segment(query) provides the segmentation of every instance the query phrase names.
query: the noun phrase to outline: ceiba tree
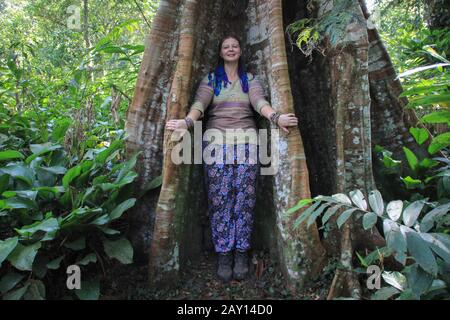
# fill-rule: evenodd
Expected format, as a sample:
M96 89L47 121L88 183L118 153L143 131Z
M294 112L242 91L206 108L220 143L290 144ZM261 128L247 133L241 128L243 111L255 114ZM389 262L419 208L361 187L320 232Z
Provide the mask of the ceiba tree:
M266 248L278 262L290 290L301 289L321 271L330 256L339 257L342 267L337 272L328 296L360 296L360 286L351 268L355 249L371 249L383 245L384 241L377 229L366 232L357 220L349 220L340 230L332 229L324 239L315 224L309 227L304 223L297 229L293 229L293 221L303 210L289 216L284 213L300 200L321 194L328 195L360 189L366 192L377 188L376 169L372 159L373 146L378 144L394 152L394 156L402 157L402 145L419 152L408 132L408 127L417 124L415 114L404 109L405 99L398 97L402 90L387 52L374 26L368 22L369 15L362 1L346 0L349 18L343 29L344 34L324 52L315 52L308 58L292 45L284 34L288 25L303 18L319 18L334 8L333 1L284 0L232 0L228 1L162 0L149 33L133 99L127 114L126 125L128 154L141 151L137 167L139 176L136 188L142 192L151 181L161 177L161 187L147 191L130 214L131 236L138 258L149 263L149 279L153 285L167 285L174 283L188 260L195 261L201 256L202 250L211 246L201 165L189 164L175 165L169 156L177 142L171 141L172 131L164 129L166 120L186 117L200 79L216 65L219 38L230 30L242 36L242 49L249 70L260 77L272 107L282 113L295 113L299 120L299 128L293 128L288 135L280 133L277 146L279 153L279 169L275 175L259 176L253 248ZM269 128L268 120L259 118L259 128Z

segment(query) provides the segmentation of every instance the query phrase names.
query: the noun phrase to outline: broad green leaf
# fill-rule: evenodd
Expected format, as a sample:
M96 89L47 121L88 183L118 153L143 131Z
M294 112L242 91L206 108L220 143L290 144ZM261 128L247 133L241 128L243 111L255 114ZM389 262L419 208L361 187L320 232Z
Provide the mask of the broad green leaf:
M13 150L7 150L5 151L0 151L0 161L6 160L19 159L23 159L24 157L25 156L21 153L17 151Z
M429 138L429 134L427 130L424 128L419 128L411 127L409 130L409 131L412 135L417 143L420 145L421 145Z
M92 262L92 263L96 263L97 261L97 257L95 253L90 253L87 255L82 259L81 260L76 262L77 265L87 265Z
M423 121L426 123L449 123L450 121L450 110L440 110L442 111L433 112L426 115L422 117L422 121Z
M117 169L121 169L120 170L115 181L115 183L118 183L120 181L135 167L139 153L137 153L133 155L129 160L122 163L116 167L116 170L112 170L114 173Z
M128 199L121 203L111 212L109 216L111 220L114 220L120 218L125 211L129 209L135 205L136 199L134 198L130 198L132 199Z
M287 215L285 216L289 216L293 213L305 206L313 202L315 200L311 199L302 199L294 206L288 209L285 214ZM153 182L155 179L151 181Z
M26 198L30 200L35 201L37 195L37 191L31 190L23 190L19 191L7 191L3 192L2 196L6 198L9 198L17 196L24 198Z
M403 209L403 202L400 200L396 200L388 203L386 210L388 214L388 215L393 221L397 221L400 217Z
M107 214L105 214L97 218L93 221L90 223L97 226L101 226L105 225L111 221L111 220Z
M85 237L83 236L71 242L65 243L64 246L68 248L76 251L85 249L86 245Z
M374 190L370 192L369 197L369 203L371 208L377 215L381 217L384 211L384 204L383 199L381 194L378 190Z
M317 209L321 202L319 201L317 201L301 213L295 220L293 226L294 229L296 229Z
M433 279L432 275L426 272L417 264L412 265L408 273L407 272L408 285L412 291L418 298L430 288L432 283Z
M108 182L108 176L104 175L100 175L100 176L94 178L92 182L93 187L94 186L97 186L102 184L106 182L107 180Z
M115 258L124 264L129 264L133 262L133 249L129 241L124 238L115 241L103 240L104 249L106 254L111 258Z
M403 150L407 159L409 166L414 172L417 172L419 162L415 154L409 149L405 147L403 147Z
M5 191L10 188L9 183L10 177L7 175L1 174L1 168L0 170L0 193L4 192Z
M447 248L450 248L450 235L441 233L431 233L432 236L437 239L443 243L444 243Z
M23 296L27 290L30 284L30 283L28 280L24 285L24 286L18 289L6 294L3 296L3 300L20 300Z
M135 172L128 172L125 177L122 178L119 182L115 183L102 183L100 186L103 191L109 191L115 189L119 189L125 185L126 185L134 181L134 179L139 175Z
M446 147L450 146L450 132L446 132L446 133L441 134L433 138L428 148L428 153L433 154Z
M49 262L46 266L48 269L55 270L59 269L61 261L64 259L65 255L63 255Z
M100 282L97 278L97 280L87 281L81 281L81 289L77 290L75 290L75 292L79 299L84 300L98 300L100 293Z
M376 224L378 217L376 213L370 212L368 212L364 214L363 219L363 227L365 230L369 230L370 229Z
M115 46L107 46L109 47L105 47L98 51L102 51L108 53L120 53L124 54L126 53L122 48Z
M84 223L93 218L98 214L102 214L103 210L102 208L96 208L80 207L71 212L70 214L66 216L61 220L60 225L61 229L69 228L72 222L76 221L79 223Z
M5 198L11 198L16 196L17 194L17 192L13 191L6 191L2 193L2 196Z
M450 264L450 245L444 241L442 241L442 236L437 238L437 234L419 233L419 234L424 241L426 241L429 246L432 250L434 252L442 258L445 263Z
M60 166L55 166L51 167L40 167L40 169L56 175L61 175L66 173L67 171L68 170L64 167Z
M407 189L414 189L418 188L423 185L422 181L418 179L413 179L412 177L408 176L405 178L401 177L401 180L404 182Z
M425 204L423 200L419 200L412 203L407 207L405 209L403 213L403 221L406 226L411 227L416 221L419 215Z
M363 267L367 268L369 265L365 259L356 251L355 252L360 262Z
M437 52L433 47L429 45L425 45L423 48L425 51L433 57L447 64L448 65L450 65L450 61L448 60ZM444 66L438 66L441 68ZM442 72L441 70L440 72Z
M28 246L24 246L19 243L14 250L9 256L7 260L16 268L22 271L32 271L32 265L39 248L41 248L41 242L37 242Z
M450 207L450 203L449 203L442 205L435 208L426 214L422 220L421 219L420 228L421 232L428 232L433 226L435 222L443 216L449 213Z
M340 193L341 194L336 194L332 195L332 198L341 203L346 205L351 206L352 204L351 200L350 199L347 195Z
M79 164L81 168L81 173L79 177L77 177L77 183L81 184L86 183L89 179L89 178L93 173L94 166L94 162L90 160L85 160Z
M0 268L3 262L16 247L18 244L18 237L12 237L14 238L9 238L5 240L0 240Z
M349 219L351 215L354 211L358 210L358 208L353 208L349 209L340 214L338 218L337 217L337 222L338 228L342 228L340 227Z
M140 197L142 197L147 191L155 189L161 186L162 184L162 175L159 175L159 176L155 178L148 183L144 185L144 188L140 191L139 196ZM303 199L299 201L299 203L295 206L305 202L301 202L304 201L311 200L307 204L311 203L312 199ZM290 209L287 211L290 212ZM296 210L292 211L295 212Z
M332 216L336 213L338 209L342 208L344 206L341 204L339 205L335 205L332 207L328 208L323 217L322 218L322 224L325 225Z
M68 170L64 176L62 180L64 188L66 188L67 189L70 183L77 177L81 174L82 167L79 165L76 166Z
M47 192L53 193L56 194L65 192L65 188L63 186L59 186L49 187L43 186L45 187L37 187L33 188L33 191L37 191L38 193Z
M48 270L47 265L49 263L49 259L48 255L42 252L41 253L41 254L38 253L33 263L32 270L32 274L37 277L41 279L43 279L46 275Z
M121 234L120 233L120 231L105 227L101 226L98 228L106 234L111 235Z
M7 174L16 179L18 179L25 182L26 183L31 186L33 184L34 178L34 172L28 167L24 165L11 165L0 168L0 172L2 171Z
M383 231L385 236L387 236L387 235L390 231L395 229L399 229L399 225L395 222L392 220L385 218L387 219L383 219Z
M415 95L420 94L428 93L431 91L439 91L446 90L448 86L448 83L444 82L440 82L442 83L434 83L430 85L417 85L417 84L413 86L408 88L400 94L400 97L406 97Z
M406 107L409 108L414 108L420 106L424 107L427 106L436 105L438 104L443 105L449 102L450 100L450 94L446 93L441 93L439 94L438 94L421 95L417 97L411 98L410 97L409 102Z
M323 203L320 207L311 214L307 222L307 228L309 228L315 222L317 218L325 209L326 208L331 205L328 203Z
M54 129L52 131L52 139L56 142L60 142L65 135L72 122L71 119L65 118L64 118L57 121L56 122Z
M399 290L404 291L407 286L407 280L405 276L399 272L392 272L384 271L382 274L383 279L389 284Z
M412 300L416 299L415 295L414 294L410 288L408 288L404 290L395 300Z
M393 287L383 287L381 288L371 296L371 300L387 300L396 294L400 293L401 291Z
M14 288L25 276L25 275L14 272L8 272L0 281L0 293L3 294Z
M429 292L435 291L438 290L446 289L448 288L447 284L443 281L439 279L435 279L437 280L433 280L432 284L428 291Z
M431 250L428 245L421 237L417 232L412 231L406 234L408 250L418 264L426 271L436 277L437 271L437 265L436 260Z
M49 152L60 149L62 149L62 145L55 145L49 142L48 143L42 144L32 144L30 145L30 149L33 154L24 161L28 164L37 157Z
M5 200L5 208L14 209L38 209L38 207L36 202L28 199L17 197L13 197L15 198L10 198Z
M383 248L378 248L369 254L364 258L368 265L374 264L377 261L381 261L385 258L390 256L392 254L391 250L387 247L381 247Z
M33 279L29 279L30 285L24 296L24 300L45 300L46 293L45 290L45 286L41 280Z
M406 263L406 259L407 243L405 237L401 231L397 228L394 228L388 232L386 236L386 240L387 246L394 255L394 258L403 265Z
M62 146L60 145L53 145L52 143L48 142L47 143L41 144L32 144L30 145L30 149L33 154L39 154L39 155L47 152L62 148Z
M327 196L319 195L315 197L314 200L321 201L329 202L330 203L337 204L340 202L338 201L334 198L330 196Z
M59 224L57 219L55 218L51 217L42 221L38 221L30 225L24 226L20 229L15 229L17 233L24 237L31 237L35 232L39 231L43 231L47 233L51 233L56 231L59 230Z
M391 169L393 168L397 168L400 166L401 162L402 161L396 160L385 154L383 154L383 163L384 167Z
M122 148L124 143L122 140L116 140L112 142L109 147L98 154L95 158L95 162L99 164L105 164L110 156L113 155L114 152Z
M359 190L354 190L349 193L349 194L354 204L364 211L367 210L367 202L366 202L364 194Z
M420 168L428 169L433 167L439 164L438 162L428 158L424 158L419 164Z

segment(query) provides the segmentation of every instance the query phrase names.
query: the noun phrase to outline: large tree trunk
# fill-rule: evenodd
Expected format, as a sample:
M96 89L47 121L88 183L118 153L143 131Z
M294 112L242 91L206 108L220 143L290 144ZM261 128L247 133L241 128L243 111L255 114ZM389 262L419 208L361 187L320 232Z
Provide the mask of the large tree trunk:
M216 64L217 46L223 31L235 31L243 37L242 45L249 69L260 76L273 108L284 113L294 112L300 118L299 127L286 136L282 133L276 148L279 152L279 170L274 176L260 176L253 245L254 249L268 249L277 259L290 289L300 288L318 274L326 261L326 253L315 224L308 229L304 223L298 230L293 230L292 221L295 217L287 218L284 213L299 200L320 194L327 195L359 188L366 192L376 188L373 175L372 150L374 143L383 143L386 148L398 150L403 142L407 141L406 128L411 122L403 113L403 104L397 97L401 89L394 76L392 65L377 35L368 31L363 8L355 1L351 12L356 16L347 27L345 38L325 56L316 53L311 60L290 47L284 36L286 25L319 12L308 12L306 0L248 0L220 1L169 0L161 2L149 36L133 100L127 116L126 130L128 134L127 146L130 153L142 151L138 167L139 175L138 189L143 189L146 183L162 174L162 189L149 191L141 200L131 215L133 228L131 235L139 257L149 256L150 281L159 284L172 284L187 260L197 260L203 249L212 249L211 243L201 165L175 165L169 160L174 142L170 141L171 131L164 132L165 121L182 117L187 113L200 78ZM375 228L371 233L363 232L360 223L350 221L341 232L332 229L323 244L329 253L339 256L345 267L337 273L330 296L343 295L360 296L359 288L351 268L354 248L368 248L383 244L383 239ZM388 126L386 132L379 128L384 119L397 125ZM269 128L266 119L259 119L259 128Z

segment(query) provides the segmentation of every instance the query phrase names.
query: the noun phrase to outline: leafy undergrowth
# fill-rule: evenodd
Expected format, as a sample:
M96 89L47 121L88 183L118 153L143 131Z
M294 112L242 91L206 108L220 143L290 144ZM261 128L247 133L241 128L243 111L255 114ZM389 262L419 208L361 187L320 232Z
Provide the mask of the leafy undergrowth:
M114 275L110 276L109 284L105 283L106 287L100 299L160 300L194 299L205 300L220 300L239 299L258 300L264 299L303 300L312 300L325 299L333 276L324 272L308 289L301 293L292 294L287 288L284 280L274 261L270 259L269 255L258 251L251 263L251 271L249 277L243 281L232 281L228 284L224 284L216 278L215 272L216 266L216 258L214 253L205 252L199 262L187 267L187 270L183 271L178 285L174 289L158 290L148 287L147 266L119 265L114 268Z

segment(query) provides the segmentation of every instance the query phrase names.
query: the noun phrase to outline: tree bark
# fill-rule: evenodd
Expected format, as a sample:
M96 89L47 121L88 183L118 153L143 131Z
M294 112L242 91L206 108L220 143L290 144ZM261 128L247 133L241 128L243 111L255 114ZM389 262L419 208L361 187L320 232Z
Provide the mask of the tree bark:
M158 284L162 282L176 282L179 268L179 260L181 241L181 234L177 229L185 224L184 203L186 191L182 187L184 182L185 186L190 182L186 180L188 173L186 166L175 165L171 160L171 154L174 147L173 130L165 130L163 147L164 154L162 175L163 179L155 214L155 224L150 256L151 256L149 269L151 282ZM192 0L185 2L182 11L178 48L178 58L167 103L167 120L181 118L185 116L184 108L188 103L191 86L191 72L194 49L194 24L199 2Z
M171 48L177 44L176 32L177 34L176 24L180 0L161 1L154 19L150 33L146 40L146 47L138 76L133 99L127 113L125 128L128 135L126 147L129 155L140 152L139 160L136 168L139 173L136 185L137 192L143 190L147 182L151 181L161 175L163 159L163 138L166 113L166 105L168 93L167 87L171 81L173 66L176 60L175 51ZM156 202L158 198L159 190L150 190L140 200L130 214L131 219L130 235L136 254L136 261L147 263L153 231Z

